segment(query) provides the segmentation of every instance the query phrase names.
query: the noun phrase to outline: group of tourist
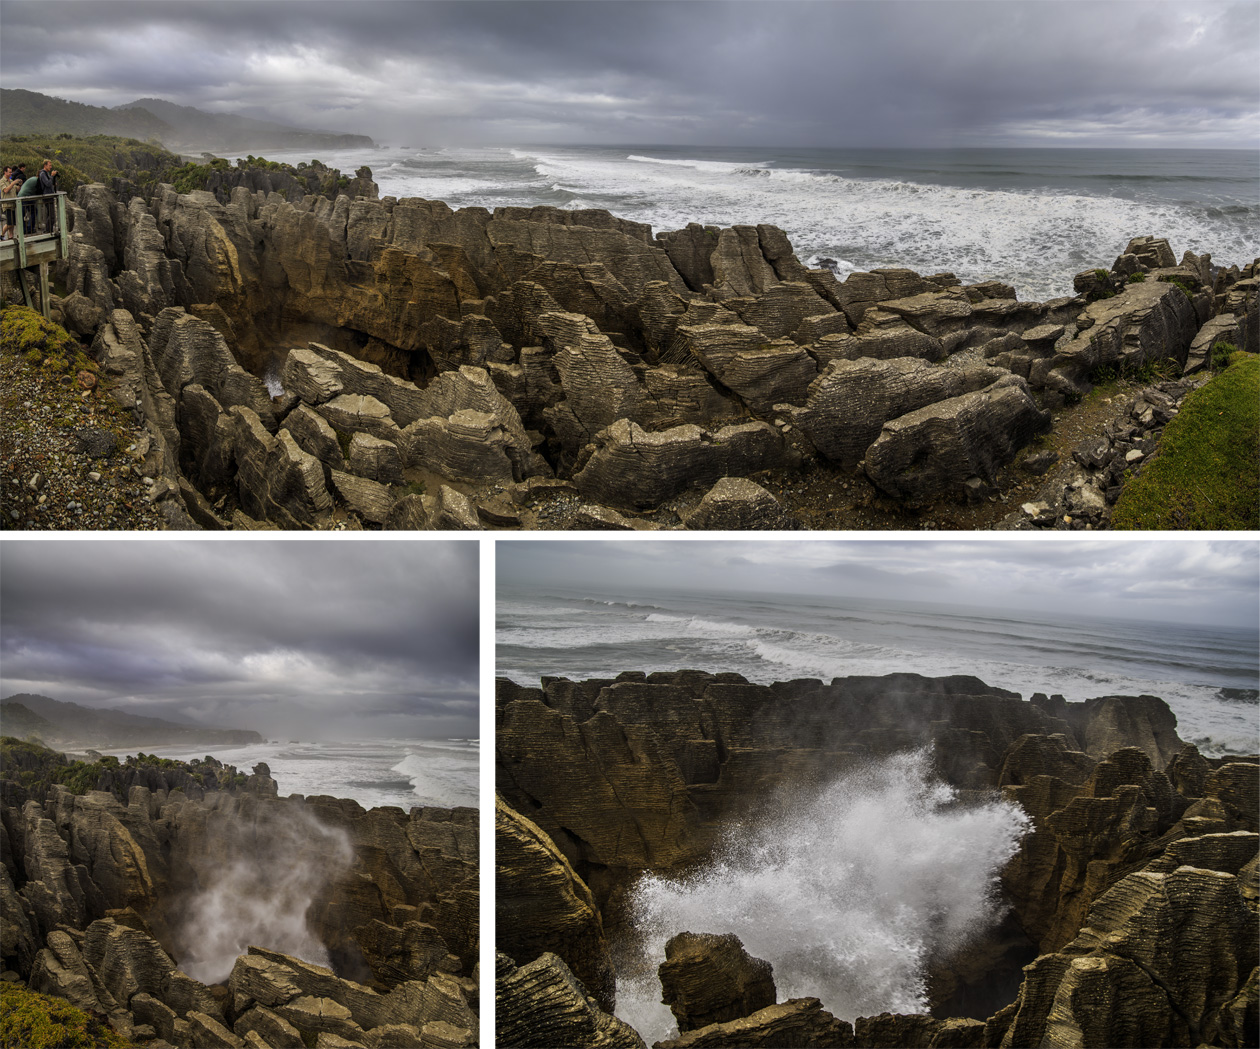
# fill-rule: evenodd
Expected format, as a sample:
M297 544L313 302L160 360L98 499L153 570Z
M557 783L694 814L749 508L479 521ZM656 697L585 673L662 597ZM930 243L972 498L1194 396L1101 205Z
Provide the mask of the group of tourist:
M59 172L53 169L51 160L45 160L37 176L28 176L24 162L14 166L5 166L3 177L0 181L0 205L3 209L3 227L0 231L0 240L14 237L18 209L21 208L24 234L33 234L36 220L34 202L23 202L20 198L51 195L58 192ZM53 232L51 217L53 210L48 208L47 232Z

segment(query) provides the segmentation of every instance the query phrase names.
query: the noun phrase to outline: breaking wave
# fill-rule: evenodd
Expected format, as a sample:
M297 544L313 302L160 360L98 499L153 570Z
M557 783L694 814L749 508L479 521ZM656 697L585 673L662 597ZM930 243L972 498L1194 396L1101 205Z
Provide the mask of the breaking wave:
M632 890L631 917L639 960L636 976L619 981L617 1014L637 1029L649 1044L669 1035L674 1020L662 1003L656 968L663 959L665 941L683 931L737 934L750 954L771 962L779 999L815 996L834 1014L845 1019L887 1011L909 1013L926 1011L926 967L932 960L948 958L1001 918L997 875L1017 849L1029 821L1018 805L998 799L977 805L960 805L955 790L934 778L930 750L921 748L869 763L812 792L797 791L757 823L730 828L712 863L687 878L646 877Z

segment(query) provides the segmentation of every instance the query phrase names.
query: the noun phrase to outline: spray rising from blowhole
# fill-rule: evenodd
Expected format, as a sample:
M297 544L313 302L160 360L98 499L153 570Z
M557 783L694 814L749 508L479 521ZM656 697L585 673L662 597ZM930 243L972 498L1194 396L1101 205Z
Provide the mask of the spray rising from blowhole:
M181 968L191 977L207 984L226 981L238 957L252 945L288 954L318 965L330 966L329 952L308 924L307 911L319 894L350 867L355 853L345 831L324 825L307 812L268 821L248 843L242 838L234 839L229 851L209 874L202 873L207 885L186 901L178 937L186 947L179 960Z
M973 805L960 805L955 790L934 778L930 747L869 762L818 790L793 792L755 823L733 826L724 836L712 863L683 879L646 876L633 890L629 907L638 964L617 986L618 1015L636 1028L648 1043L671 1036L673 1018L663 1005L655 968L664 960L664 942L681 931L737 934L750 954L772 963L779 1001L797 997L818 997L829 1011L845 1020L886 1011L909 1013L927 1010L926 967L933 959L947 957L992 926L1001 915L997 875L1016 850L1029 822L1018 805L998 799Z

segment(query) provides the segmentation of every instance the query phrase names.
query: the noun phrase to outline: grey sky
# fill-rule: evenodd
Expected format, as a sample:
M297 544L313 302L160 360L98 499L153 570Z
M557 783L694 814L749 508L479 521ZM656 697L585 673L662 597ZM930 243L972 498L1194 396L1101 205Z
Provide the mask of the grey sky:
M5 541L0 548L0 696L33 691L60 700L230 728L252 728L266 735L301 732L304 738L474 736L478 735L479 555L477 542L195 541Z
M1235 626L1255 630L1260 622L1260 546L1253 540L1084 540L1050 541L942 540L813 541L794 539L786 541L715 540L709 541L499 542L496 554L496 581L514 586L571 587L593 591L622 587L792 593L973 605L997 612L1001 609Z
M791 0L608 0L604 2L482 2L235 0L157 2L0 0L0 83L96 105L114 105L145 96L302 125L366 133L386 144L638 143L850 146L1083 145L1254 148L1260 138L1260 5L1254 3L1044 0L1040 2Z

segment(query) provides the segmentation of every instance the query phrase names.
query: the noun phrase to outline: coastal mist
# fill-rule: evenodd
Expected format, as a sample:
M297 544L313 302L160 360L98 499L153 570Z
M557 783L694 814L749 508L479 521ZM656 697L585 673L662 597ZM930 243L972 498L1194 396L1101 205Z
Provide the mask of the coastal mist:
M617 1015L636 1028L648 1043L670 1036L675 1021L663 1003L657 972L668 938L684 931L737 935L750 955L771 962L779 1002L805 996L820 998L823 1007L844 1020L882 1012L913 1013L927 1010L926 966L949 956L1001 919L997 875L1016 851L1029 821L1019 806L1000 800L964 805L955 790L935 778L930 747L893 755L858 767L817 791L795 790L755 822L730 827L708 866L683 878L644 877L632 892L629 910L637 964L623 966L617 989Z
M237 958L252 945L291 955L318 965L331 966L329 952L308 924L308 911L332 883L349 869L354 855L349 836L342 830L326 826L304 811L285 821L271 820L256 827L254 835L241 835L215 865L198 864L202 887L185 900L174 934L182 949L178 957L179 966L191 977L209 985L226 980Z

